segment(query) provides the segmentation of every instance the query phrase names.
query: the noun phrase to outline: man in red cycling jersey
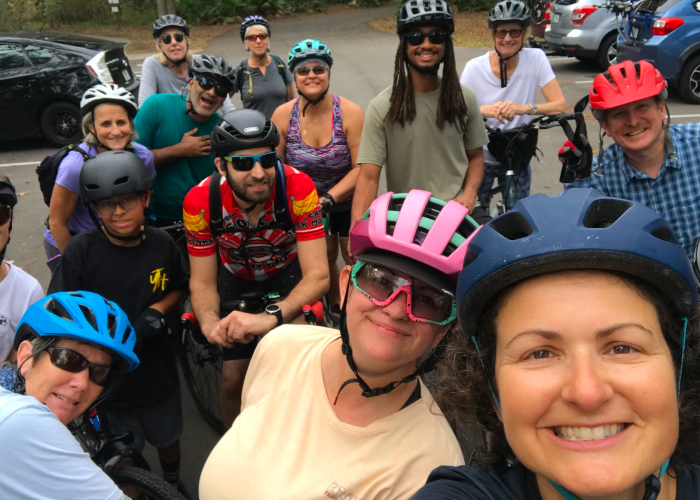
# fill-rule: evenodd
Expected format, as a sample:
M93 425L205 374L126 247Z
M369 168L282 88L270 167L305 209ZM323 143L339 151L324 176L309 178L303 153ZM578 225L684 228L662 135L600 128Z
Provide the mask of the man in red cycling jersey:
M191 270L190 290L193 310L208 341L224 347L221 394L221 408L224 425L229 428L240 410L242 385L249 363L259 338L278 326L300 316L303 305L317 302L329 288L329 273L326 255L325 233L315 185L307 175L279 162L275 150L279 142L279 134L274 124L257 110L241 109L225 113L212 132L211 140L217 171L192 189L184 200L184 216ZM244 292L278 293L284 299L257 315L235 311L222 318L220 304L240 298ZM222 266L217 267L217 248Z

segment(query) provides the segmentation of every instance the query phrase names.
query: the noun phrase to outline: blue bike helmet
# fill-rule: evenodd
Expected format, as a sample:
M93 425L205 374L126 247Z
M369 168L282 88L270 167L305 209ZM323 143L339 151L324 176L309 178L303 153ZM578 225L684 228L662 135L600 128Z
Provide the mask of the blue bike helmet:
M115 353L116 369L120 372L133 371L139 364L139 359L134 353L136 338L135 333L126 315L119 306L92 292L79 291L75 292L60 292L49 295L33 304L27 309L18 326L13 346L16 351L23 340L31 340L35 337L63 337L90 342L106 348Z
M603 196L599 191L589 188L569 189L562 195L553 197L537 194L519 201L514 209L483 226L474 234L468 245L464 268L459 275L457 290L458 316L464 331L471 335L486 307L501 290L519 281L545 273L575 269L595 269L621 272L637 277L654 286L669 299L681 317L693 318L698 305L698 294L691 265L683 247L676 242L668 222L653 210L640 203Z

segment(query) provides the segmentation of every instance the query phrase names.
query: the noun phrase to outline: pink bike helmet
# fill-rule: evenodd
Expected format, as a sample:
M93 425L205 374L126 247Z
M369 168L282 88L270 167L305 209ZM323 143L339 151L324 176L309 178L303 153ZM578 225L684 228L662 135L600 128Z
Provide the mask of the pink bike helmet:
M430 191L412 190L407 194L396 194L389 192L377 198L363 217L354 226L350 234L351 252L357 259L388 266L407 273L453 294L458 275L463 267L468 241L479 226L468 214L468 209L454 201L445 202L431 196Z

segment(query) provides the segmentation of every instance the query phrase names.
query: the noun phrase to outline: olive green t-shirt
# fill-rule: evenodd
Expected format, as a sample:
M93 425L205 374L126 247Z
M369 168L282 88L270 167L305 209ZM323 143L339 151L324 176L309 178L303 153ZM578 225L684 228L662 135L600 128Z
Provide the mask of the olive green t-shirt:
M415 93L416 117L410 124L389 123L384 119L390 107L391 86L371 101L367 110L362 134L357 163L368 163L386 167L388 190L397 193L404 193L414 189L422 189L432 192L437 199L449 200L458 195L463 186L468 164L466 150L478 149L489 142L476 96L471 88L461 85L468 111L467 132L468 142L464 143L460 130L454 125L447 123L441 131L436 124L437 110L441 88L429 93Z

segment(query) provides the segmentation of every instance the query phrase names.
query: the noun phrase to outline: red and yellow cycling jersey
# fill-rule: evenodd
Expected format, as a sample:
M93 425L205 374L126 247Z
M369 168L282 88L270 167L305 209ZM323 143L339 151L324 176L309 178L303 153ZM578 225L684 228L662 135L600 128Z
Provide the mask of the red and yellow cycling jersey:
M225 267L233 274L244 279L261 281L275 274L298 256L297 242L322 238L325 234L317 192L313 181L304 173L285 165L286 187L290 215L295 228L295 233L268 227L274 220L273 211L274 189L260 214L254 231L245 212L238 208L231 189L223 176L220 186L224 229L239 229L247 232L227 233L215 237L210 228L209 197L210 176L190 190L184 201L183 217L186 231L188 253L193 256L200 257L213 255L218 247L220 258ZM241 244L244 239L245 251L241 252Z

